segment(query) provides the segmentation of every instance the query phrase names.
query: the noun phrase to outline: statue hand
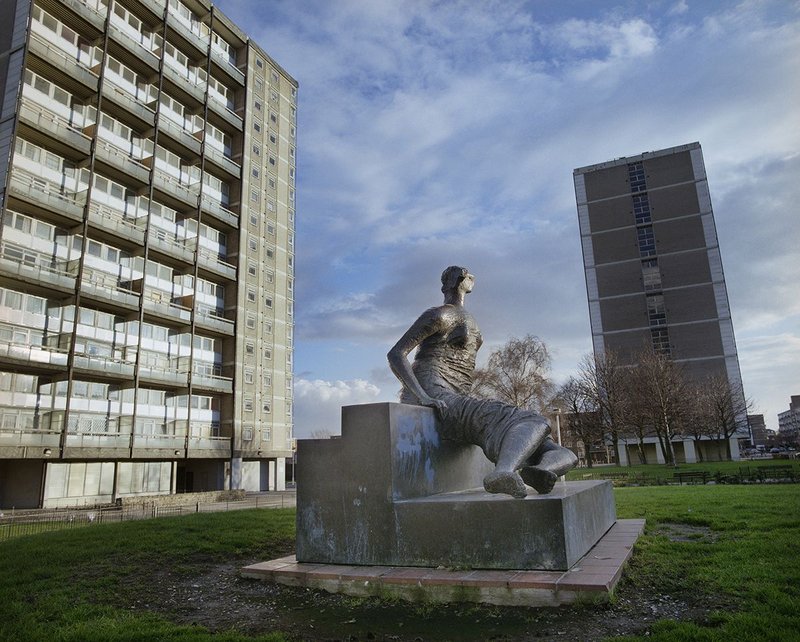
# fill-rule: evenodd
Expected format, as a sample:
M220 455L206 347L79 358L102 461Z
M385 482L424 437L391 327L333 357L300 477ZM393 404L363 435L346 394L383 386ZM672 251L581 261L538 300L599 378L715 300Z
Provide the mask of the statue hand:
M419 400L423 406L430 407L437 411L441 411L446 410L447 406L443 400L433 398L428 396L428 397Z

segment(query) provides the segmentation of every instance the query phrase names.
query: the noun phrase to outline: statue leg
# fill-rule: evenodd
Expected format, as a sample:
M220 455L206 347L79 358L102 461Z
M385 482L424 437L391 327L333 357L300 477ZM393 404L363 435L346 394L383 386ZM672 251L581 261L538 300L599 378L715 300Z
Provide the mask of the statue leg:
M539 494L546 494L551 491L558 477L575 467L577 463L577 458L571 450L558 445L551 440L546 440L542 445L529 459L521 470L520 475L526 484L534 488Z
M485 490L490 493L499 493L508 494L518 498L523 498L528 494L524 482L518 471L540 447L551 430L546 422L527 421L514 426L508 431L503 439L497 459L495 470L484 478L483 483Z

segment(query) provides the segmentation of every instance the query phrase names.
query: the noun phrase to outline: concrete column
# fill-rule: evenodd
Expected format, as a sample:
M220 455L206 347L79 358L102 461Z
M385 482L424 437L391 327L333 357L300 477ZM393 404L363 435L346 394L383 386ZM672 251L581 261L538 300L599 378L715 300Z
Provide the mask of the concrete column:
M238 489L242 488L242 457L233 457L231 460L231 470L230 489Z
M276 490L276 468L277 468L275 460L270 459L268 463L269 468L268 479L268 491Z
M697 455L694 441L690 439L683 441L685 457L686 464L690 464L697 463Z
M279 456L276 460L276 477L275 490L281 491L286 490L286 486L285 479L286 476L285 471L285 458Z
M735 461L739 461L741 458L738 440L735 436L730 438L731 460Z
M657 462L659 464L665 464L665 459L660 444L656 438L655 444L656 448L655 447L656 452Z
M623 466L628 466L627 440L623 439L618 440L617 457L618 465Z

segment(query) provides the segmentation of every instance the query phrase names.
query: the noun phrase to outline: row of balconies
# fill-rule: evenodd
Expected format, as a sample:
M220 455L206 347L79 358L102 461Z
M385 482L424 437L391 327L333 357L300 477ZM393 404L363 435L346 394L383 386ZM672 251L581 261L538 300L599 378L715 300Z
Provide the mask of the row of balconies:
M87 300L115 310L123 309L133 312L138 311L140 303L148 317L164 320L174 325L185 326L190 324L194 301L192 295L181 297L180 302L167 293L160 290L142 287L142 280L125 281L118 275L111 274L94 268L84 267L80 288L81 296ZM1 242L0 247L0 276L12 282L23 282L31 284L42 290L48 290L59 296L75 293L78 265L78 260L67 261L54 258L9 242ZM198 302L196 307L195 324L198 329L224 336L234 336L234 322L224 317L224 312ZM235 275L235 267L225 264L228 276Z
M31 33L29 49L31 53L42 62L54 69L60 80L73 92L85 99L98 92L100 65L92 67L77 59L36 33ZM163 65L164 79L175 92L179 93L184 100L193 100L197 107L207 103L211 114L217 123L225 123L226 127L240 132L243 128L243 118L211 95L207 101L204 89L168 65ZM102 83L102 96L138 119L143 129L155 127L155 111L153 103L147 104L141 101L126 89L112 81ZM42 65L34 63L34 67L38 69Z
M188 366L188 356L180 358L164 359L162 363L141 363L139 367L139 380L144 385L166 386L176 389L187 388L191 382L193 390L199 393L222 394L232 394L232 378L221 375L221 367L195 361L193 373ZM0 341L0 368L9 369L24 368L29 371L44 373L63 372L68 366L69 350L51 346L18 344L6 341ZM115 357L76 353L73 357L73 366L76 377L114 381L132 381L135 373L134 355L127 360Z
M132 457L136 459L159 458L179 459L186 458L225 458L230 456L232 437L200 437L194 436L114 433L68 432L65 438L65 458L75 458ZM57 458L61 443L61 432L49 430L4 430L0 428L0 458Z

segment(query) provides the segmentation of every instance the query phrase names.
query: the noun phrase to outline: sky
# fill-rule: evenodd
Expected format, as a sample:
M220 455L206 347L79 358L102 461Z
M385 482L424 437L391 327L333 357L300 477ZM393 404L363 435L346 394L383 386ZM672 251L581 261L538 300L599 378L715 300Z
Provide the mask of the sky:
M512 336L538 335L553 353L553 380L563 382L592 348L572 171L577 167L697 141L702 144L745 390L771 429L777 429L777 413L787 410L791 394L800 394L800 247L797 236L800 170L800 2L789 0L728 2L680 0L481 0L457 1L350 0L216 0L216 4L300 83L298 113L294 416L298 439L316 432L339 433L341 405L397 400L399 385L387 366L386 352L424 309L441 304L440 273L447 265L466 265L478 280L467 302L485 337L478 365Z

